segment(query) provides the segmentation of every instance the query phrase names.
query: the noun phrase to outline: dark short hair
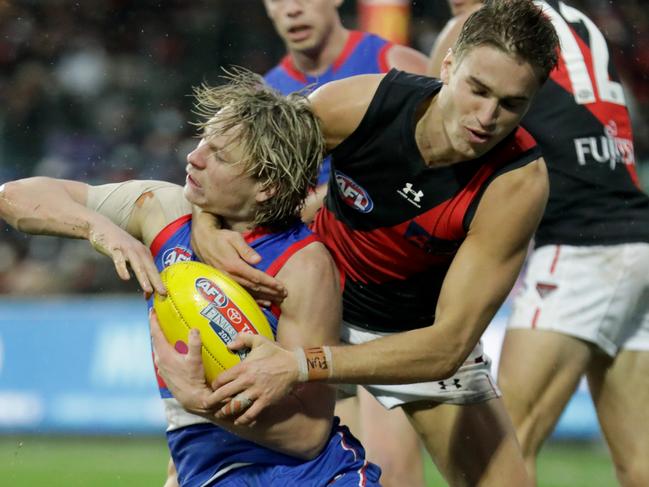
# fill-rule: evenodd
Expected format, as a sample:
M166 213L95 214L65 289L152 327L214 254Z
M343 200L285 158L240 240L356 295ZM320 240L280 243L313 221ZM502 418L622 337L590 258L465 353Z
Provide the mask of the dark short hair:
M456 56L460 57L473 48L486 45L491 46L527 62L538 72L540 84L544 83L556 65L558 58L559 40L551 21L532 0L487 0L482 8L476 11L468 17L456 42L454 49Z

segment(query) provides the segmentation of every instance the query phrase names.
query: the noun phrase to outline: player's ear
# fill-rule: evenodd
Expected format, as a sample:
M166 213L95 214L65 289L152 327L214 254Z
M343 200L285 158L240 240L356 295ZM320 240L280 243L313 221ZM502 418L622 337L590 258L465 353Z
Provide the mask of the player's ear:
M453 66L454 58L453 52L451 48L449 48L442 62L440 70L440 78L444 84L448 84L449 78L450 73Z
M259 187L255 197L256 202L258 203L262 203L268 200L274 196L276 194L277 188L273 186L273 187L268 188L264 189L260 187Z

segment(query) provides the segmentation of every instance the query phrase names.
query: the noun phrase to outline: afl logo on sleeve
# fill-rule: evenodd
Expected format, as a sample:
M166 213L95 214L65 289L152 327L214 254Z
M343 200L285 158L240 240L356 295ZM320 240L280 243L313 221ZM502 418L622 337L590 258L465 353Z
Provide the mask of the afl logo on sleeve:
M339 171L335 171L335 179L343 201L349 206L363 213L368 213L372 211L373 207L373 203L367 191L365 190L352 179Z
M190 261L192 257L192 254L190 250L182 246L178 246L168 249L164 252L162 259L164 267L167 267L178 262Z

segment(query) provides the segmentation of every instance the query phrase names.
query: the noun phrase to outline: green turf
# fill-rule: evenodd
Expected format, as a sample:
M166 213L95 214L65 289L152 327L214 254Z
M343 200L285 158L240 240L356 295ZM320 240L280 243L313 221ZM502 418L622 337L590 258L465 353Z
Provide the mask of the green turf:
M124 487L163 486L168 451L163 436L159 438L134 438L130 437L108 438L99 438L37 437L27 436L22 438L0 438L0 484L9 487L57 487L69 486L100 487L119 486Z
M542 451L537 465L538 481L538 487L613 487L618 485L608 453L603 445L596 443L562 443L554 442L547 444ZM447 486L430 462L425 465L427 487Z
M0 485L10 487L73 487L78 486L107 487L111 486L126 487L162 486L168 453L163 437L157 438L123 437L116 438L68 437L0 437ZM551 443L544 450L539 461L539 487L609 487L617 485L607 453L600 444L582 444ZM428 486L444 486L445 484L429 462L426 466L426 477Z

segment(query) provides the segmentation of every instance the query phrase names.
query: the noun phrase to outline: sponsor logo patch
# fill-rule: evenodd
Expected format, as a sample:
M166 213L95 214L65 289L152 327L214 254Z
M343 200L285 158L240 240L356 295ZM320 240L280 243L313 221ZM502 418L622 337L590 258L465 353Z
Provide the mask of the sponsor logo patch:
M418 208L421 208L420 202L424 195L424 191L414 189L412 183L406 183L404 187L398 190L397 189L397 193L407 200L411 204Z
M611 120L604 128L604 134L600 136L595 136L579 138L575 138L574 142L578 165L583 166L592 162L608 165L610 170L615 170L618 165L635 165L635 160L634 149L632 140L619 134L617 124Z
M455 378L451 381L450 379L437 382L439 387L441 391L446 392L451 392L449 391L454 389L451 388L455 388L454 390L457 390L462 388L462 386L459 378Z
M372 211L373 207L373 203L367 191L364 189L349 177L339 171L335 171L335 176L336 182L344 202L349 206L363 213L368 213Z

